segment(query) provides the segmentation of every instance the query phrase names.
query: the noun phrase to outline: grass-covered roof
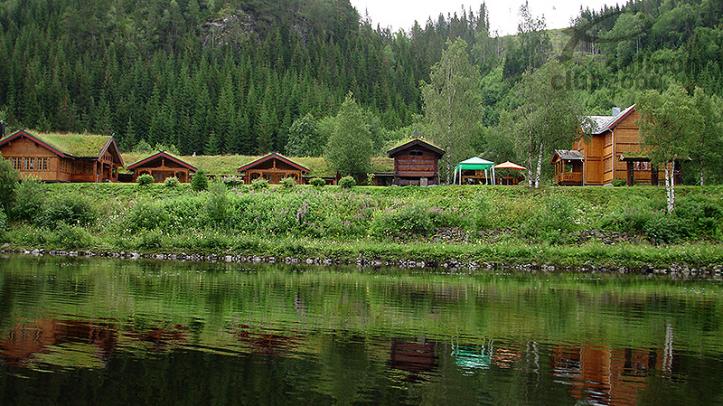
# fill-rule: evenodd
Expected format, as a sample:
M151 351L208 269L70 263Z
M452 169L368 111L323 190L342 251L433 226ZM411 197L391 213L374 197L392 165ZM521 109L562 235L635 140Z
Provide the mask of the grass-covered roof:
M97 158L100 154L101 150L105 147L110 140L111 136L91 134L55 133L46 133L31 131L26 132L30 134L51 146L64 153L79 158Z
M238 168L261 157L262 156L229 155L205 156L200 155L196 156L176 156L180 159L211 175L219 176L226 175L236 175ZM337 174L323 157L287 157L297 163L310 169L309 176L328 177L332 177ZM393 160L385 157L376 157L372 159L372 172L376 173L381 172L393 172ZM126 162L136 162L147 157L153 153L124 153L123 157Z

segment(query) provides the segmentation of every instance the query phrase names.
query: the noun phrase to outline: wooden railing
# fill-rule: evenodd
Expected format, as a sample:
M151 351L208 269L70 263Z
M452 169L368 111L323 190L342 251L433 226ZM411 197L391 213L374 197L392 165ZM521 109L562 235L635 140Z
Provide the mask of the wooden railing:
M557 173L555 176L555 180L557 184L565 183L582 184L582 172L565 172L563 173Z

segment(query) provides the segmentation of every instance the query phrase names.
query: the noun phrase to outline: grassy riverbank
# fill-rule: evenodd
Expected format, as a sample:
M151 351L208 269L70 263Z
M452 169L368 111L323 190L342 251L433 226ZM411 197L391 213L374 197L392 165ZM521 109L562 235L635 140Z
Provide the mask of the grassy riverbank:
M345 191L336 187L315 188L307 186L253 190L247 186L227 191L217 186L209 192L194 192L185 184L171 189L162 185L140 186L133 184L61 184L37 185L20 190L3 239L7 247L115 251L208 253L306 258L331 258L345 262L362 257L367 259L512 263L540 263L575 266L587 264L629 266L684 264L695 266L723 264L722 219L723 187L681 187L678 191L679 206L674 216L664 215L665 195L661 188L547 188L537 192L521 187L357 188Z

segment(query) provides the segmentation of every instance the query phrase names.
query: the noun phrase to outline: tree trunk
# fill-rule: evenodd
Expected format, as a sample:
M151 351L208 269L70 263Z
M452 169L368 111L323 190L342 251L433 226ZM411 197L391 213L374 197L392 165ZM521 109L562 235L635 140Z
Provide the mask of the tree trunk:
M540 148L538 154L536 171L535 180L535 185L534 185L536 189L540 187L541 170L543 158L543 146L541 143Z
M534 173L532 164L533 160L531 151L528 153L527 162L528 179L528 184L530 188L534 188Z
M664 171L665 177L665 183L667 206L667 213L671 215L674 210L674 199L675 201L674 192L674 174L671 174L670 164L666 162Z
M705 178L704 171L701 167L699 175L699 180L700 186L704 186L705 182Z

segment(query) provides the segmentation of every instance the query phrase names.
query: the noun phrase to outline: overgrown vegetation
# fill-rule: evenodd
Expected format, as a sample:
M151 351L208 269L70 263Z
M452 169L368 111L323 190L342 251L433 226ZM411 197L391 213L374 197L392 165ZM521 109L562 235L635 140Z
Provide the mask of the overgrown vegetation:
M692 243L690 261L697 263L719 260L723 254L723 211L720 204L723 193L722 187L680 187L679 206L672 215L665 215L665 189L649 187L615 188L547 188L535 191L522 187L355 188L351 190L297 186L292 189L274 186L251 191L247 188L229 190L222 182L213 182L209 191L191 193L187 184L170 189L159 183L142 188L119 184L49 184L37 213L12 210L6 240L16 246L68 248L73 247L127 250L181 250L185 252L241 252L251 254L301 255L341 256L378 253L382 258L467 258L483 254L516 262L522 259L536 261L535 249L546 252L565 252L566 258L548 257L553 262L592 260L662 260L669 251L680 257ZM62 242L71 240L70 236L78 237L72 245L63 246Z

